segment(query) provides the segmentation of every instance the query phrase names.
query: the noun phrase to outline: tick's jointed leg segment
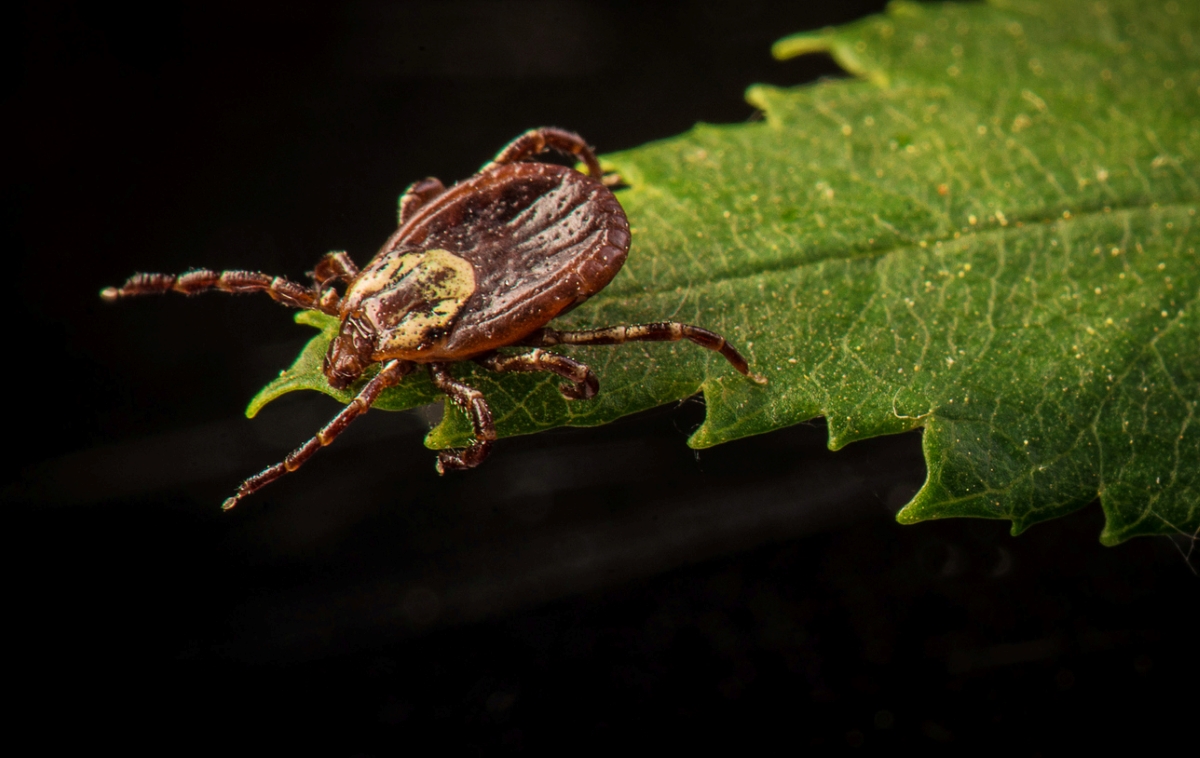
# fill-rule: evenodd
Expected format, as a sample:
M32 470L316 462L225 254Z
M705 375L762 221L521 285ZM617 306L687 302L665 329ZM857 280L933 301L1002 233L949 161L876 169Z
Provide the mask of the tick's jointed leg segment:
M130 277L120 288L109 287L101 291L101 298L111 301L126 297L173 292L190 295L212 289L232 293L264 292L278 302L293 307L311 310L320 310L336 316L337 298L320 297L313 288L306 287L281 277L273 277L260 272L195 270L179 275L155 273L140 273Z
M600 180L603 173L593 151L579 135L566 130L555 128L542 128L528 131L516 139L498 153L494 160L485 169L498 165L515 162L532 157L548 149L560 150L575 156L587 165L589 174L592 178Z
M329 252L320 260L309 274L313 280L318 304L317 309L329 313L336 313L338 303L340 299L339 294L332 288L332 284L337 280L349 285L359 273L359 269L346 252L342 251Z
M336 251L328 253L315 265L311 275L315 282L318 290L323 290L335 281L341 281L348 284L359 274L359 269L345 251Z
M571 383L558 386L561 394L568 399L589 399L597 394L599 387L598 379L587 365L563 356L537 349L525 353L513 354L494 353L475 359L477 363L497 373L510 372L536 372L543 371L557 374Z
M496 438L496 431L490 410L482 393L477 390L454 379L451 375L445 363L430 363L430 371L434 385L471 418L475 439L467 448L440 450L436 467L439 474L451 471L474 468L486 459Z
M399 204L399 224L403 225L414 215L418 209L434 198L442 194L446 190L443 184L438 178L428 177L409 186L401 197Z
M414 364L403 361L394 360L386 363L376 376L369 380L356 397L336 416L310 440L290 454L282 461L245 480L238 488L234 496L227 499L222 506L223 511L234 507L240 499L258 490L286 474L296 470L323 447L328 446L359 416L368 410L383 390L396 385L413 370Z
M719 353L738 371L759 384L766 384L766 378L750 371L746 359L719 334L696 326L674 322L658 322L646 324L615 326L579 331L560 331L549 328L538 330L522 341L524 345L547 347L563 344L578 345L612 345L638 341L664 342L686 339L696 344Z

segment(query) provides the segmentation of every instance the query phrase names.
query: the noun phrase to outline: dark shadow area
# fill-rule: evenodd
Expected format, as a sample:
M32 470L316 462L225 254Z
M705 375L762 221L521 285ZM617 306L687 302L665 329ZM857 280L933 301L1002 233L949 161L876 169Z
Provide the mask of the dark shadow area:
M14 310L9 347L10 451L0 464L14 576L9 589L20 722L46 745L117 742L132 754L242 745L275 753L386 755L434 741L452 752L547 751L585 753L627 747L636 731L669 736L671 745L751 745L770 737L801 745L1044 747L1185 722L1185 684L1198 674L1192 634L1197 581L1169 540L1142 540L1110 551L1098 546L1098 507L1011 539L1001 522L951 522L899 528L891 517L924 479L919 433L868 441L831 453L820 421L698 452L684 444L704 415L697 399L599 427L502 441L484 468L440 479L421 440L433 413L370 413L306 467L225 515L216 508L244 476L278 459L336 412L336 403L313 394L288 396L247 422L244 403L295 356L310 334L267 298L163 298L105 305L96 293L135 271L246 267L300 278L326 250L344 249L363 264L393 229L396 197L415 178L468 176L518 132L547 123L576 130L605 153L676 135L699 121L742 122L754 114L741 95L752 82L793 85L842 74L826 56L773 62L769 45L782 36L879 12L884 3L575 2L299 3L277 6L185 2L135 11L71 2L30 3L8 30L4 112L19 141L7 156L2 211Z

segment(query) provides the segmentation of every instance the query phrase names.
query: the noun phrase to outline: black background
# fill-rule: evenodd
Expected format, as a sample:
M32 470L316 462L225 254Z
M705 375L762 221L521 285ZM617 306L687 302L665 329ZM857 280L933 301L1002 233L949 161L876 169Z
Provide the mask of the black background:
M9 558L8 604L10 720L48 746L113 744L135 753L200 748L382 756L434 741L449 752L594 751L638 745L783 745L876 749L902 744L1032 751L1128 736L1148 741L1190 729L1195 712L1197 561L1186 542L1146 538L1109 550L1095 541L1103 520L1095 506L1012 539L1004 522L959 521L900 528L891 516L923 480L919 434L867 441L832 454L819 421L694 454L684 443L704 414L697 399L593 430L563 430L501 443L484 468L439 480L421 438L437 411L369 414L308 466L224 515L216 507L244 476L278 459L337 411L334 402L310 393L283 398L252 422L239 415L249 397L295 356L309 334L268 298L167 298L103 305L96 292L138 270L252 268L299 278L325 250L346 249L363 264L392 229L397 193L419 177L464 178L520 131L547 123L577 130L604 153L675 135L699 120L734 123L754 117L740 95L753 81L789 85L842 74L828 57L772 62L768 48L777 37L878 12L880 4L579 2L287 4L183 3L138 11L69 3L31 3L7 30L5 217L9 311L3 505Z

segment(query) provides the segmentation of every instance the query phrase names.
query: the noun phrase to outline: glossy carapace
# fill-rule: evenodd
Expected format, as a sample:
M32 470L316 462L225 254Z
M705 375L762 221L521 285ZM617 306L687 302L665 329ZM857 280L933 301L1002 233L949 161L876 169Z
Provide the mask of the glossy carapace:
M349 388L375 363L381 367L359 390L348 406L311 439L280 462L245 480L222 507L231 508L242 498L300 466L372 405L384 389L394 386L419 367L429 371L434 384L472 420L475 439L467 448L438 451L438 473L474 467L486 458L497 435L487 401L479 391L455 379L449 366L467 359L497 372L552 372L565 380L559 391L570 400L593 398L600 384L589 366L543 348L561 345L591 345L686 339L723 355L737 371L762 384L766 380L750 371L745 359L716 332L671 321L561 332L546 325L604 288L621 269L631 244L628 222L591 149L577 134L555 128L532 129L510 143L479 173L447 189L438 179L425 179L410 186L401 199L399 227L361 272L345 252L330 252L316 264L310 286L256 272L194 270L181 275L135 274L122 287L102 290L104 300L171 291L189 294L211 289L232 292L263 292L287 306L323 311L340 319L340 328L325 357L324 370L331 387ZM535 160L547 150L570 154L586 166L589 173Z

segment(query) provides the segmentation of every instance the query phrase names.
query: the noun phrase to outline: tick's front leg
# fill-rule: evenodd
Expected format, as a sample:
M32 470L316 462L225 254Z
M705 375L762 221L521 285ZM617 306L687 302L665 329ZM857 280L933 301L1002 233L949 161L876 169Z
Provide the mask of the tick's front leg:
M494 353L475 359L478 364L497 372L530 372L545 371L559 375L571 383L558 386L561 394L568 399L588 399L595 396L599 389L598 379L587 365L564 356L537 349L525 353L513 354Z
M319 260L310 275L317 284L318 290L322 290L334 281L341 281L348 284L359 274L359 269L346 252L342 251L329 252Z
M482 393L476 389L453 379L445 363L430 363L429 367L434 385L449 397L451 401L471 418L475 439L467 448L442 450L438 452L437 470L440 475L448 471L464 470L476 467L486 459L496 438L496 431L490 410Z
M232 497L228 498L222 506L223 510L234 508L240 499L254 492L288 473L296 470L323 447L332 443L352 421L368 410L383 390L399 383L413 369L414 364L403 361L393 360L384 365L377 375L369 381L352 401L328 424L306 443L292 452L282 461L245 480Z
M336 290L332 288L333 281L341 281L349 285L360 271L345 251L336 251L328 253L320 259L309 276L314 280L314 293L320 309L328 313L336 313L340 298Z
M228 271L194 270L182 274L138 273L129 278L121 287L108 287L101 291L101 298L108 301L114 301L121 298L171 292L192 295L208 290L216 290L232 293L264 292L278 302L291 307L321 311L337 316L336 297L331 301L322 298L312 289L283 278L252 271Z

